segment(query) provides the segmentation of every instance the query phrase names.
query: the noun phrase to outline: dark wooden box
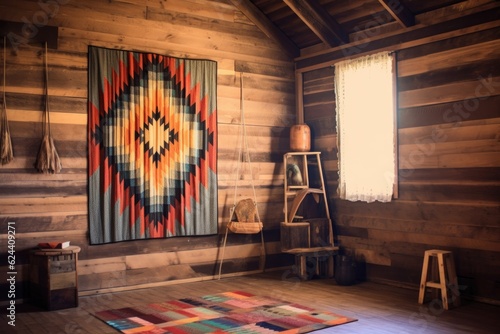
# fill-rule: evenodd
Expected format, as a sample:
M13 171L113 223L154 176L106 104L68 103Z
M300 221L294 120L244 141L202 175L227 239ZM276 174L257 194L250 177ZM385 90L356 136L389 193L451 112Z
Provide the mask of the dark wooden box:
M329 226L331 223L330 219L326 218L312 218L307 220L310 225L310 248L321 247L329 247L333 245L329 241Z
M309 248L309 241L308 239L310 224L306 222L295 222L291 223L281 223L281 247L283 251L300 248Z
M332 222L327 218L311 218L301 222L281 223L281 246L283 251L287 251L295 249L302 249L306 252L308 248L327 247L333 246L329 241L329 225Z
M30 271L30 291L32 302L37 305L48 310L56 310L75 307L79 306L78 305L77 259L79 247L72 247L61 250L39 250L35 251L31 254Z

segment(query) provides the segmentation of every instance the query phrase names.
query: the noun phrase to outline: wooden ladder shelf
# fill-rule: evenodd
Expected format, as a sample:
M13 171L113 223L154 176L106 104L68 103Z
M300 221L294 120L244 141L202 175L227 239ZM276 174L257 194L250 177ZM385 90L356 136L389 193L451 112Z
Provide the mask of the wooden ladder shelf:
M296 254L296 265L299 270L298 274L303 280L314 274L320 275L321 268L319 261L326 259L326 276L333 277L333 256L338 247L334 245L334 241L325 185L321 163L320 152L290 152L283 155L284 172L284 220L281 224L281 252ZM301 217L296 215L298 211L308 196L312 196L317 204L321 202L324 206L324 217L315 218ZM310 177L314 171L317 175L317 182L313 186ZM308 258L315 262L311 269L307 264Z

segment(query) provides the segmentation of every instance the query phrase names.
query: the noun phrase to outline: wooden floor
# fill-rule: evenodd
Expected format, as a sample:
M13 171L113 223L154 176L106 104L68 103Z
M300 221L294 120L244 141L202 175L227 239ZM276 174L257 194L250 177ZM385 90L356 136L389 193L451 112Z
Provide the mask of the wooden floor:
M460 307L447 311L442 310L433 303L421 305L417 303L418 291L406 289L369 282L360 283L350 286L338 286L333 279L316 279L302 282L291 279L284 279L286 272L274 272L252 276L228 278L219 280L172 285L161 287L93 296L79 297L79 307L70 309L49 312L40 310L28 304L18 306L16 312L16 331L6 324L4 315L1 320L0 333L48 333L55 334L78 333L118 333L113 329L91 315L95 312L106 309L140 305L185 297L193 297L234 290L242 290L256 294L272 296L356 318L359 321L322 330L314 333L392 333L396 334L409 333L460 333L489 334L497 333L500 326L500 306L464 300ZM1 313L5 312L4 306Z

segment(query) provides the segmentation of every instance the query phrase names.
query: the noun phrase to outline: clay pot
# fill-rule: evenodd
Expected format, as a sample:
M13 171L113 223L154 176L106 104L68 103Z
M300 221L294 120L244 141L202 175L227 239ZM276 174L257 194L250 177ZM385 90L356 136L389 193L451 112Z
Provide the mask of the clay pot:
M309 126L306 124L298 124L292 126L290 130L290 147L291 151L304 152L310 151L311 147L311 135Z

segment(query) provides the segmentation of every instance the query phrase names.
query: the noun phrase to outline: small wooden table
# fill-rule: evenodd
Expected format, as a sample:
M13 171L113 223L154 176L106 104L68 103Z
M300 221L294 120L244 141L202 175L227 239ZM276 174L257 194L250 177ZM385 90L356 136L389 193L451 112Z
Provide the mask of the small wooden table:
M77 268L78 254L81 249L77 246L70 246L63 249L39 249L35 250L31 253L30 264L30 287L31 297L34 303L49 310L55 310L74 307L78 307L78 281Z

